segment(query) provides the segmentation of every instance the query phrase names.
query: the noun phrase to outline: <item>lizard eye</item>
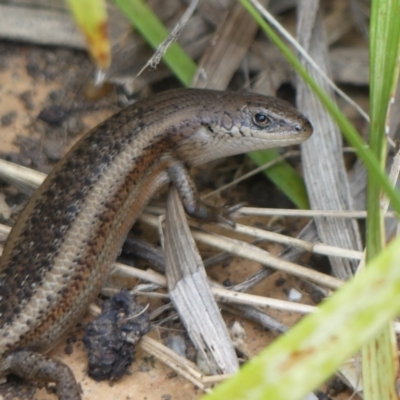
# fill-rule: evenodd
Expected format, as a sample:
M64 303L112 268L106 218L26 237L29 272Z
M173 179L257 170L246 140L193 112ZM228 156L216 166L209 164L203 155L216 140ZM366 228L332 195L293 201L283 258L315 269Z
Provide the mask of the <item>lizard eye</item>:
M264 127L268 125L270 122L270 120L268 116L262 113L258 112L259 113L254 114L253 119L253 123L256 125L260 127Z

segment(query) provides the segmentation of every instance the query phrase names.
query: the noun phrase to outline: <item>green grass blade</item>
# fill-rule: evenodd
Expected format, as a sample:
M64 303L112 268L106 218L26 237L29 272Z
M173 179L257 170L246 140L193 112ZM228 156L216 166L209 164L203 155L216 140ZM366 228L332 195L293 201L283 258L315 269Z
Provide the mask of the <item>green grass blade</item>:
M399 18L400 12L400 0L374 0L372 4L370 36L370 95L371 93L370 104L371 128L379 130L379 137L382 139L385 135L384 129L390 100L394 96L394 92L398 82L400 30ZM382 158L385 158L385 149L382 149Z
M385 130L387 113L394 85L397 81L398 75L397 71L400 37L400 25L398 19L400 12L400 0L380 0L372 2L370 45L370 117L371 121L370 130L370 149L378 161L381 170L384 174L386 161L386 139ZM383 229L383 220L380 210L380 185L373 175L369 175L368 190L368 216L367 223L369 235L367 237L367 256L374 256L380 251L384 244Z
M370 24L370 115L371 119L370 132L370 148L379 162L382 171L385 171L386 157L386 138L385 131L388 109L398 78L398 63L400 36L400 26L398 22L398 18L400 11L400 0L374 0L372 4L372 8ZM392 326L388 324L376 338L363 347L362 354L362 366L364 389L364 399L369 400L391 399L397 397L395 384L398 365L395 338ZM385 240L382 211L380 204L381 196L380 183L369 173L368 181L367 208L368 212L367 223L367 261L381 251L385 244Z
M350 357L365 343L377 334L400 310L400 269L398 265L400 254L400 237L398 237L388 247L369 263L368 267L345 285L321 305L316 313L306 317L287 333L278 339L274 343L244 366L238 375L217 387L214 392L203 397L202 400L263 400L267 399L280 400L299 400L333 374L337 367Z

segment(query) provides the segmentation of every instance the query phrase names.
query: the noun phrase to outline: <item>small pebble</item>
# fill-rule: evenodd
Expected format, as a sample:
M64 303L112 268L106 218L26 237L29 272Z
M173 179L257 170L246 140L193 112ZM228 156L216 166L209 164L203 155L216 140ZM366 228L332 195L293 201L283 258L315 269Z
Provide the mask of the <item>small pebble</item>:
M302 297L302 293L297 290L293 288L289 291L288 297L290 301L300 301Z
M15 120L17 115L17 112L15 111L10 111L2 116L0 119L0 125L4 126L8 126L12 124Z
M35 109L35 104L34 104L31 91L25 91L19 95L20 100L24 103L24 105L27 110L31 110Z

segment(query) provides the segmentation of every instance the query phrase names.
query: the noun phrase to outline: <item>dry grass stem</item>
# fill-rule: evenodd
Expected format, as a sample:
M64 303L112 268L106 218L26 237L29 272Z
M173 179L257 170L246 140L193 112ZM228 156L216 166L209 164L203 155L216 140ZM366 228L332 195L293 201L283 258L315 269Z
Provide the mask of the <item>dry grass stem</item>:
M313 313L317 308L314 306L302 304L276 299L258 296L253 295L244 293L237 292L233 292L229 290L215 287L212 291L216 299L217 300L226 303L231 303L247 305L251 305L259 307L270 307L279 310L296 312L304 314Z
M133 267L128 266L124 264L118 263L114 263L111 275L117 275L121 278L127 277L134 277L138 279L156 284L162 287L167 287L167 282L165 276L151 270L143 270Z
M2 159L0 159L0 178L16 187L24 193L30 195L34 192L37 187L43 182L47 175L37 171L36 171Z
M265 239L270 241L287 245L297 247L315 254L327 255L355 259L362 259L363 253L358 251L345 249L321 243L313 243L305 241L301 239L291 237L277 233L241 224L236 224L234 231L240 233L253 236L261 239Z
M268 208L246 207L241 207L237 212L243 215L270 216L297 217L309 217L309 218L321 216L326 217L348 218L351 219L355 218L358 219L364 219L367 215L367 211L357 211L335 210L308 210L290 209ZM397 218L396 213L392 212L388 212L384 214L386 218Z
M140 344L141 348L152 355L198 387L204 391L208 392L209 383L203 382L203 375L194 363L180 356L170 349L159 342L147 336L145 336L141 339ZM228 375L222 375L221 380L226 379Z
M4 235L8 235L10 233L11 229L11 227L1 224L0 225L0 234Z

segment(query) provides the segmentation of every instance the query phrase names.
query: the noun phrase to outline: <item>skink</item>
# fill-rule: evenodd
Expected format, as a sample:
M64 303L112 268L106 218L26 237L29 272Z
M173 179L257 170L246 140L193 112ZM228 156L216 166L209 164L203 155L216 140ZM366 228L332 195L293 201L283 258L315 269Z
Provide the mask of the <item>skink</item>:
M186 168L218 158L245 152L300 143L312 134L312 126L306 118L285 101L252 93L178 89L164 92L156 96L140 101L116 114L84 135L55 167L27 204L9 235L0 263L0 377L13 373L25 378L56 383L56 391L60 400L76 400L81 398L79 388L71 371L66 365L45 355L79 319L102 288L112 264L128 232L152 196L163 186L171 182L177 187L188 215L208 221L226 221L225 214L201 202Z

